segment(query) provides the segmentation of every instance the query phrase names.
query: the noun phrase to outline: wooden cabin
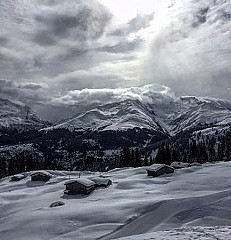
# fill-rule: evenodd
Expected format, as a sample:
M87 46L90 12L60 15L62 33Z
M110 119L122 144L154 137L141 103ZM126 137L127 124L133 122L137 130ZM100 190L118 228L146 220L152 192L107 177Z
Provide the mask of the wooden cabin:
M46 182L50 180L48 179L50 179L52 175L49 173L45 171L39 171L37 172L33 172L35 173L31 174L31 181L41 181Z
M95 185L95 187L107 187L112 184L112 182L109 178L101 177L94 177L90 179L92 180L90 181L93 181Z
M165 174L173 173L174 172L174 168L171 167L167 165L163 164L154 164L152 165L146 169L147 171L147 175L150 176L155 177Z
M80 179L76 179L68 181L65 183L66 189L64 192L64 193L69 195L82 194L87 195L92 192L95 188L95 182L92 181L88 179L84 178L78 178Z
M174 169L178 169L190 167L190 163L184 162L172 162L170 166L174 168Z
M22 174L17 174L11 177L11 181L19 181L25 178L26 178L26 176Z

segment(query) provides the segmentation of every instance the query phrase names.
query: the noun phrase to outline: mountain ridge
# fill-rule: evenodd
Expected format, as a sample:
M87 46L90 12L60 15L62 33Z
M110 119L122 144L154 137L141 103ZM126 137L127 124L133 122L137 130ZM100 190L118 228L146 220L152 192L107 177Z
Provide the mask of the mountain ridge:
M32 130L36 129L40 129L44 127L49 126L49 123L36 114L30 107L23 103L18 102L9 100L7 99L0 98L0 129L16 129L22 131Z
M197 126L221 126L231 123L231 102L224 100L205 97L183 96L176 99L169 100L168 102L164 101L152 104L150 103L143 103L138 100L133 100L129 99L118 102L100 105L88 111L83 112L74 116L66 121L64 120L59 124L46 128L41 130L46 131L62 128L68 129L72 131L85 131L89 130L94 131L102 131L111 130L118 131L132 129L136 127L146 129L158 131L169 134L171 136L183 131L189 130Z

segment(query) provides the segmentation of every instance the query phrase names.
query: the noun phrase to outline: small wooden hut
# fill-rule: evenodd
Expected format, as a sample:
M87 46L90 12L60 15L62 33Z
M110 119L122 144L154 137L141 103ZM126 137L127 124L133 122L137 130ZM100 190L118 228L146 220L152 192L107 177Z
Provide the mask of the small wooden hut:
M147 175L150 176L156 177L161 175L166 174L172 173L174 172L174 168L171 167L167 165L163 164L154 164L152 165L146 169L147 171Z
M19 181L25 178L26 178L26 176L22 174L17 174L11 177L11 181Z
M33 172L35 173L31 174L31 181L41 181L46 182L50 180L48 179L50 179L52 175L49 173L45 171L36 171L38 172Z
M64 193L69 195L82 194L87 195L93 191L95 186L95 182L92 181L88 179L84 178L78 178L80 179L76 179L68 181L65 183L66 189L64 192Z

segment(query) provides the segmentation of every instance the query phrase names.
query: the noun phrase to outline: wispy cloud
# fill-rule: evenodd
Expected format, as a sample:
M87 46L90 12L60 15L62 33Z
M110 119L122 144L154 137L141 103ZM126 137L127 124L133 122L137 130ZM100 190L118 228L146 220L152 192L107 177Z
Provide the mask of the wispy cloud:
M231 25L231 21L229 14L231 11L231 6L229 1L200 1L184 0L177 3L170 8L168 15L168 23L154 36L149 49L149 55L147 59L145 71L149 82L153 82L170 86L177 94L205 95L219 97L230 98L230 91L227 91L231 81L231 71L230 67L231 57L231 33L230 29Z

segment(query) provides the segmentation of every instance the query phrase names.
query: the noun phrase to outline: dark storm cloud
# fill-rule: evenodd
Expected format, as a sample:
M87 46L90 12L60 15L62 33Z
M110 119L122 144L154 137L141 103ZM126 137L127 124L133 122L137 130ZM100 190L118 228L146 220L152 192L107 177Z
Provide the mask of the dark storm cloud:
M40 31L37 33L35 35L33 39L35 43L39 44L37 45L45 46L49 46L55 44L56 40L55 40L54 36L52 36L48 30L46 31Z
M193 27L198 27L200 25L205 23L207 19L207 14L209 10L209 7L205 7L207 8L203 8L198 11L195 16L195 22L193 23Z
M138 32L138 31L146 28L150 26L150 24L154 19L154 13L150 13L152 14L140 15L138 15L134 18L129 21L126 25L122 27L117 29L109 34L113 35L111 36L121 36L126 35L132 33Z
M0 80L0 96L6 98L23 101L25 103L32 105L47 102L48 98L40 92L40 93L37 91L42 90L45 87L40 84L33 83L27 82L23 83L19 83L13 80L1 79Z
M228 20L231 19L231 10L230 12L223 10L225 11L221 11L223 12L221 13L224 18Z
M83 55L87 54L89 52L89 48L86 46L81 46L83 47L79 46L80 47L75 46L77 47L72 47L68 48L66 52L63 53L58 56L56 56L56 57L58 61L69 61L78 59L83 57Z
M10 91L16 89L16 90L19 89L25 89L32 90L36 91L36 90L44 88L44 86L40 84L30 82L20 83L17 82L13 80L1 79L0 80L0 91L4 92L5 91L9 90Z
M76 40L80 41L84 41L90 39L96 39L102 36L104 32L106 26L111 18L111 14L103 9L100 13L96 14L95 13L91 6L78 6L73 14L74 15L54 13L47 15L36 15L35 20L40 24L42 29L35 34L34 41L41 45L51 45L60 39L71 37Z
M8 39L5 37L1 37L0 35L0 46L6 46L8 42Z
M108 9L98 2L94 0L65 0L61 1L57 0L50 1L46 0L37 1L33 0L26 2L23 0L14 1L14 0L0 1L0 15L1 19L0 26L0 68L1 78L11 79L15 79L19 82L27 81L30 82L38 82L41 78L45 78L49 89L49 82L53 82L52 79L62 74L67 74L71 72L92 67L108 58L107 53L91 56L88 52L94 51L102 45L100 41L103 37L107 27L109 26L112 15ZM108 44L108 40L104 38L104 44ZM87 83L90 85L92 80ZM63 83L65 86L65 78ZM59 91L56 87L55 91Z

